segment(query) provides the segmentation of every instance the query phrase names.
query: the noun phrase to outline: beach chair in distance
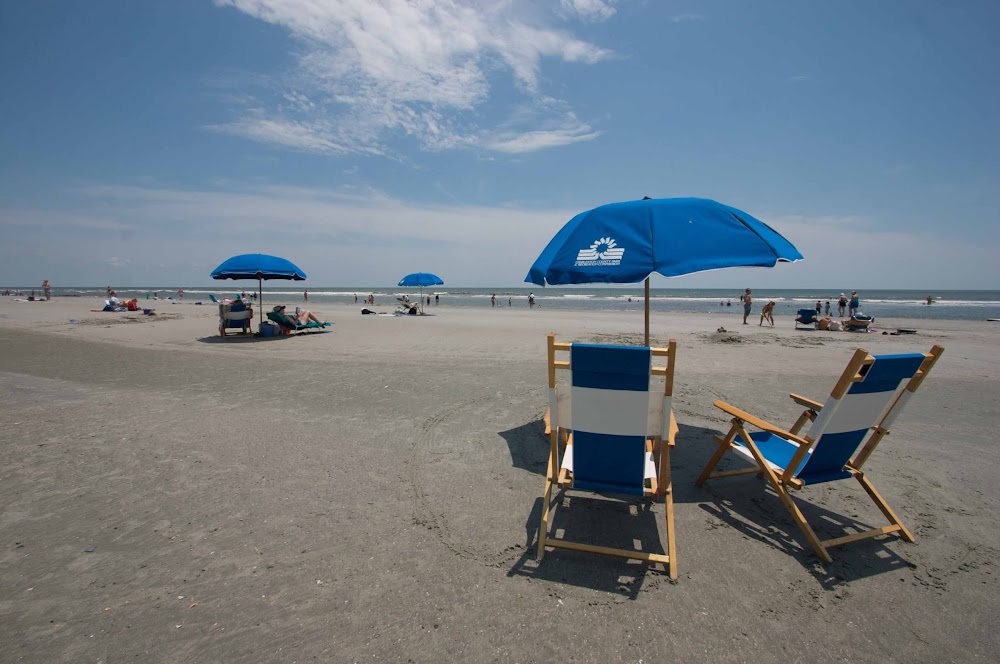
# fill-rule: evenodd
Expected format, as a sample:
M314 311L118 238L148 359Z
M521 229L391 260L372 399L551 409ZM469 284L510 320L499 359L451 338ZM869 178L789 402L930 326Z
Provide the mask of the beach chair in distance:
M814 330L818 328L818 319L815 309L801 309L797 311L795 318L795 329L799 329L800 325L806 326L807 325L812 325Z
M219 304L219 316L220 318L219 329L220 336L226 337L226 329L240 329L243 334L248 334L252 331L251 326L253 314L252 310L246 305L240 302L229 304Z
M732 417L732 426L725 437L715 436L719 447L695 483L701 487L707 479L754 473L763 475L779 497L817 555L825 562L833 562L827 549L856 541L896 533L906 542L915 542L914 537L878 492L863 470L863 466L882 439L890 433L891 426L912 395L920 386L945 350L936 344L929 353L871 356L863 349L857 349L824 405L793 393L788 396L805 409L790 429L784 430L725 402L715 401L715 405ZM798 490L812 485L855 477L891 525L826 540L819 539L795 503L789 490ZM751 459L757 467L717 472L711 472L729 449ZM806 422L812 422L807 435L799 433ZM760 431L751 434L747 425Z
M334 324L329 322L318 323L312 320L307 324L299 324L280 313L272 311L266 314L268 319L277 324L281 329L287 333L294 332L306 332L316 330L324 329L328 326L332 326Z
M537 559L542 560L546 547L568 549L609 555L663 564L673 580L677 577L670 453L678 428L671 409L676 342L671 339L667 348L613 346L556 342L556 334L549 334L547 343L549 412L546 425L550 446L537 548ZM619 549L576 542L548 535L555 511L552 502L553 489L630 495L665 500L666 555L631 549ZM569 370L570 385L557 384L557 370ZM659 394L654 376L665 378L663 391ZM557 360L557 353L569 352L569 359Z

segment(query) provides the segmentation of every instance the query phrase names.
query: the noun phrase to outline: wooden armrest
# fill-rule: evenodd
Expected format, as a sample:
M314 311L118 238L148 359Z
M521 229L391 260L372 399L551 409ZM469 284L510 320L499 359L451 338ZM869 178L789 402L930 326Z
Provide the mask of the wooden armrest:
M789 397L798 404L819 412L822 409L823 405L815 401L790 392Z
M734 417L747 423L761 430L778 435L791 442L801 445L809 445L810 443L801 437L791 433L766 421L752 415L723 401L716 400L713 405L726 412Z

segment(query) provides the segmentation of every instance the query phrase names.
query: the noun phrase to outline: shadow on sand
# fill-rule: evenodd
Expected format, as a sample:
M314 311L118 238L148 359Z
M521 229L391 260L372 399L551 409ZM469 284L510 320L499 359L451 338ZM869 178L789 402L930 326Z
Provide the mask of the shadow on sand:
M751 475L712 480L699 489L694 483L717 446L712 438L719 430L681 424L672 456L672 468L679 560L695 560L696 552L681 554L684 550L684 527L692 521L684 516L684 504L695 504L706 514L738 531L750 540L769 546L798 560L825 590L835 591L843 583L914 566L886 545L898 538L871 539L832 549L833 563L825 564L817 558L780 500L764 479ZM634 600L649 571L655 578L670 581L662 565L566 550L547 551L542 563L535 562L538 528L541 520L542 494L549 450L542 420L537 420L499 433L509 445L512 466L538 475L538 496L525 523L525 553L507 573L616 593ZM606 546L665 553L663 541L666 531L662 502L656 506L649 500L618 496L612 497L570 490L553 492L554 513L550 518L550 536ZM793 494L793 499L821 539L867 530L875 526L810 503L810 486ZM855 481L836 482L836 491L854 494L877 525L883 525L880 513ZM729 454L718 467L740 468L744 461ZM853 512L853 504L844 510Z

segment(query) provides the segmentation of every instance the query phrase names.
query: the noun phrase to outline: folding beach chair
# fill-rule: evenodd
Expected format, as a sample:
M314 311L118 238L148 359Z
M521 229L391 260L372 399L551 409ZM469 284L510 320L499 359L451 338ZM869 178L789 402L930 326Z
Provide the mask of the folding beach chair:
M812 325L815 330L818 326L818 320L816 312L814 309L799 309L795 317L795 329L799 329L799 325Z
M871 356L863 349L857 350L824 405L792 393L791 399L806 408L791 428L786 431L722 401L715 401L715 405L733 417L731 429L725 437L715 436L720 446L695 483L700 487L708 479L752 473L763 475L774 489L818 556L826 562L833 561L827 549L855 541L897 532L904 541L913 542L914 537L880 495L861 469L882 438L886 436L899 413L922 383L944 351L943 347L935 345L929 353ZM851 477L856 478L892 525L820 541L787 490ZM711 472L729 449L755 461L757 468ZM808 435L798 433L808 420L812 422ZM747 424L761 431L748 434Z
M674 445L677 426L671 408L676 342L671 340L667 348L612 346L556 342L555 334L548 334L549 413L545 424L550 446L537 548L537 559L543 559L545 546L604 554L665 564L672 579L677 577L672 491L669 454ZM667 543L666 555L636 550L618 549L575 542L549 536L553 487L602 493L622 494L664 499ZM556 369L570 371L570 385L557 384ZM652 384L652 376L664 377L663 392L658 394ZM556 352L569 352L569 359L556 361ZM654 366L654 358L666 357L666 366Z
M253 314L252 310L246 305L240 302L229 304L219 304L219 316L220 318L219 329L220 336L226 336L226 329L241 329L243 334L249 334L251 331L251 325Z
M299 324L280 313L272 311L266 314L268 319L280 326L286 332L306 332L316 330L324 329L328 326L333 326L332 322L324 322L320 323L312 321L306 324Z

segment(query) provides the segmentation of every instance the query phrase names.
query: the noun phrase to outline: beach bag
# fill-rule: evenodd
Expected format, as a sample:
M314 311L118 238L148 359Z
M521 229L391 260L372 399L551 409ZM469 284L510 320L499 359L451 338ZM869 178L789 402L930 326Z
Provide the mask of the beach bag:
M833 331L841 331L842 325L840 321L836 320L830 320L828 324L828 330Z

